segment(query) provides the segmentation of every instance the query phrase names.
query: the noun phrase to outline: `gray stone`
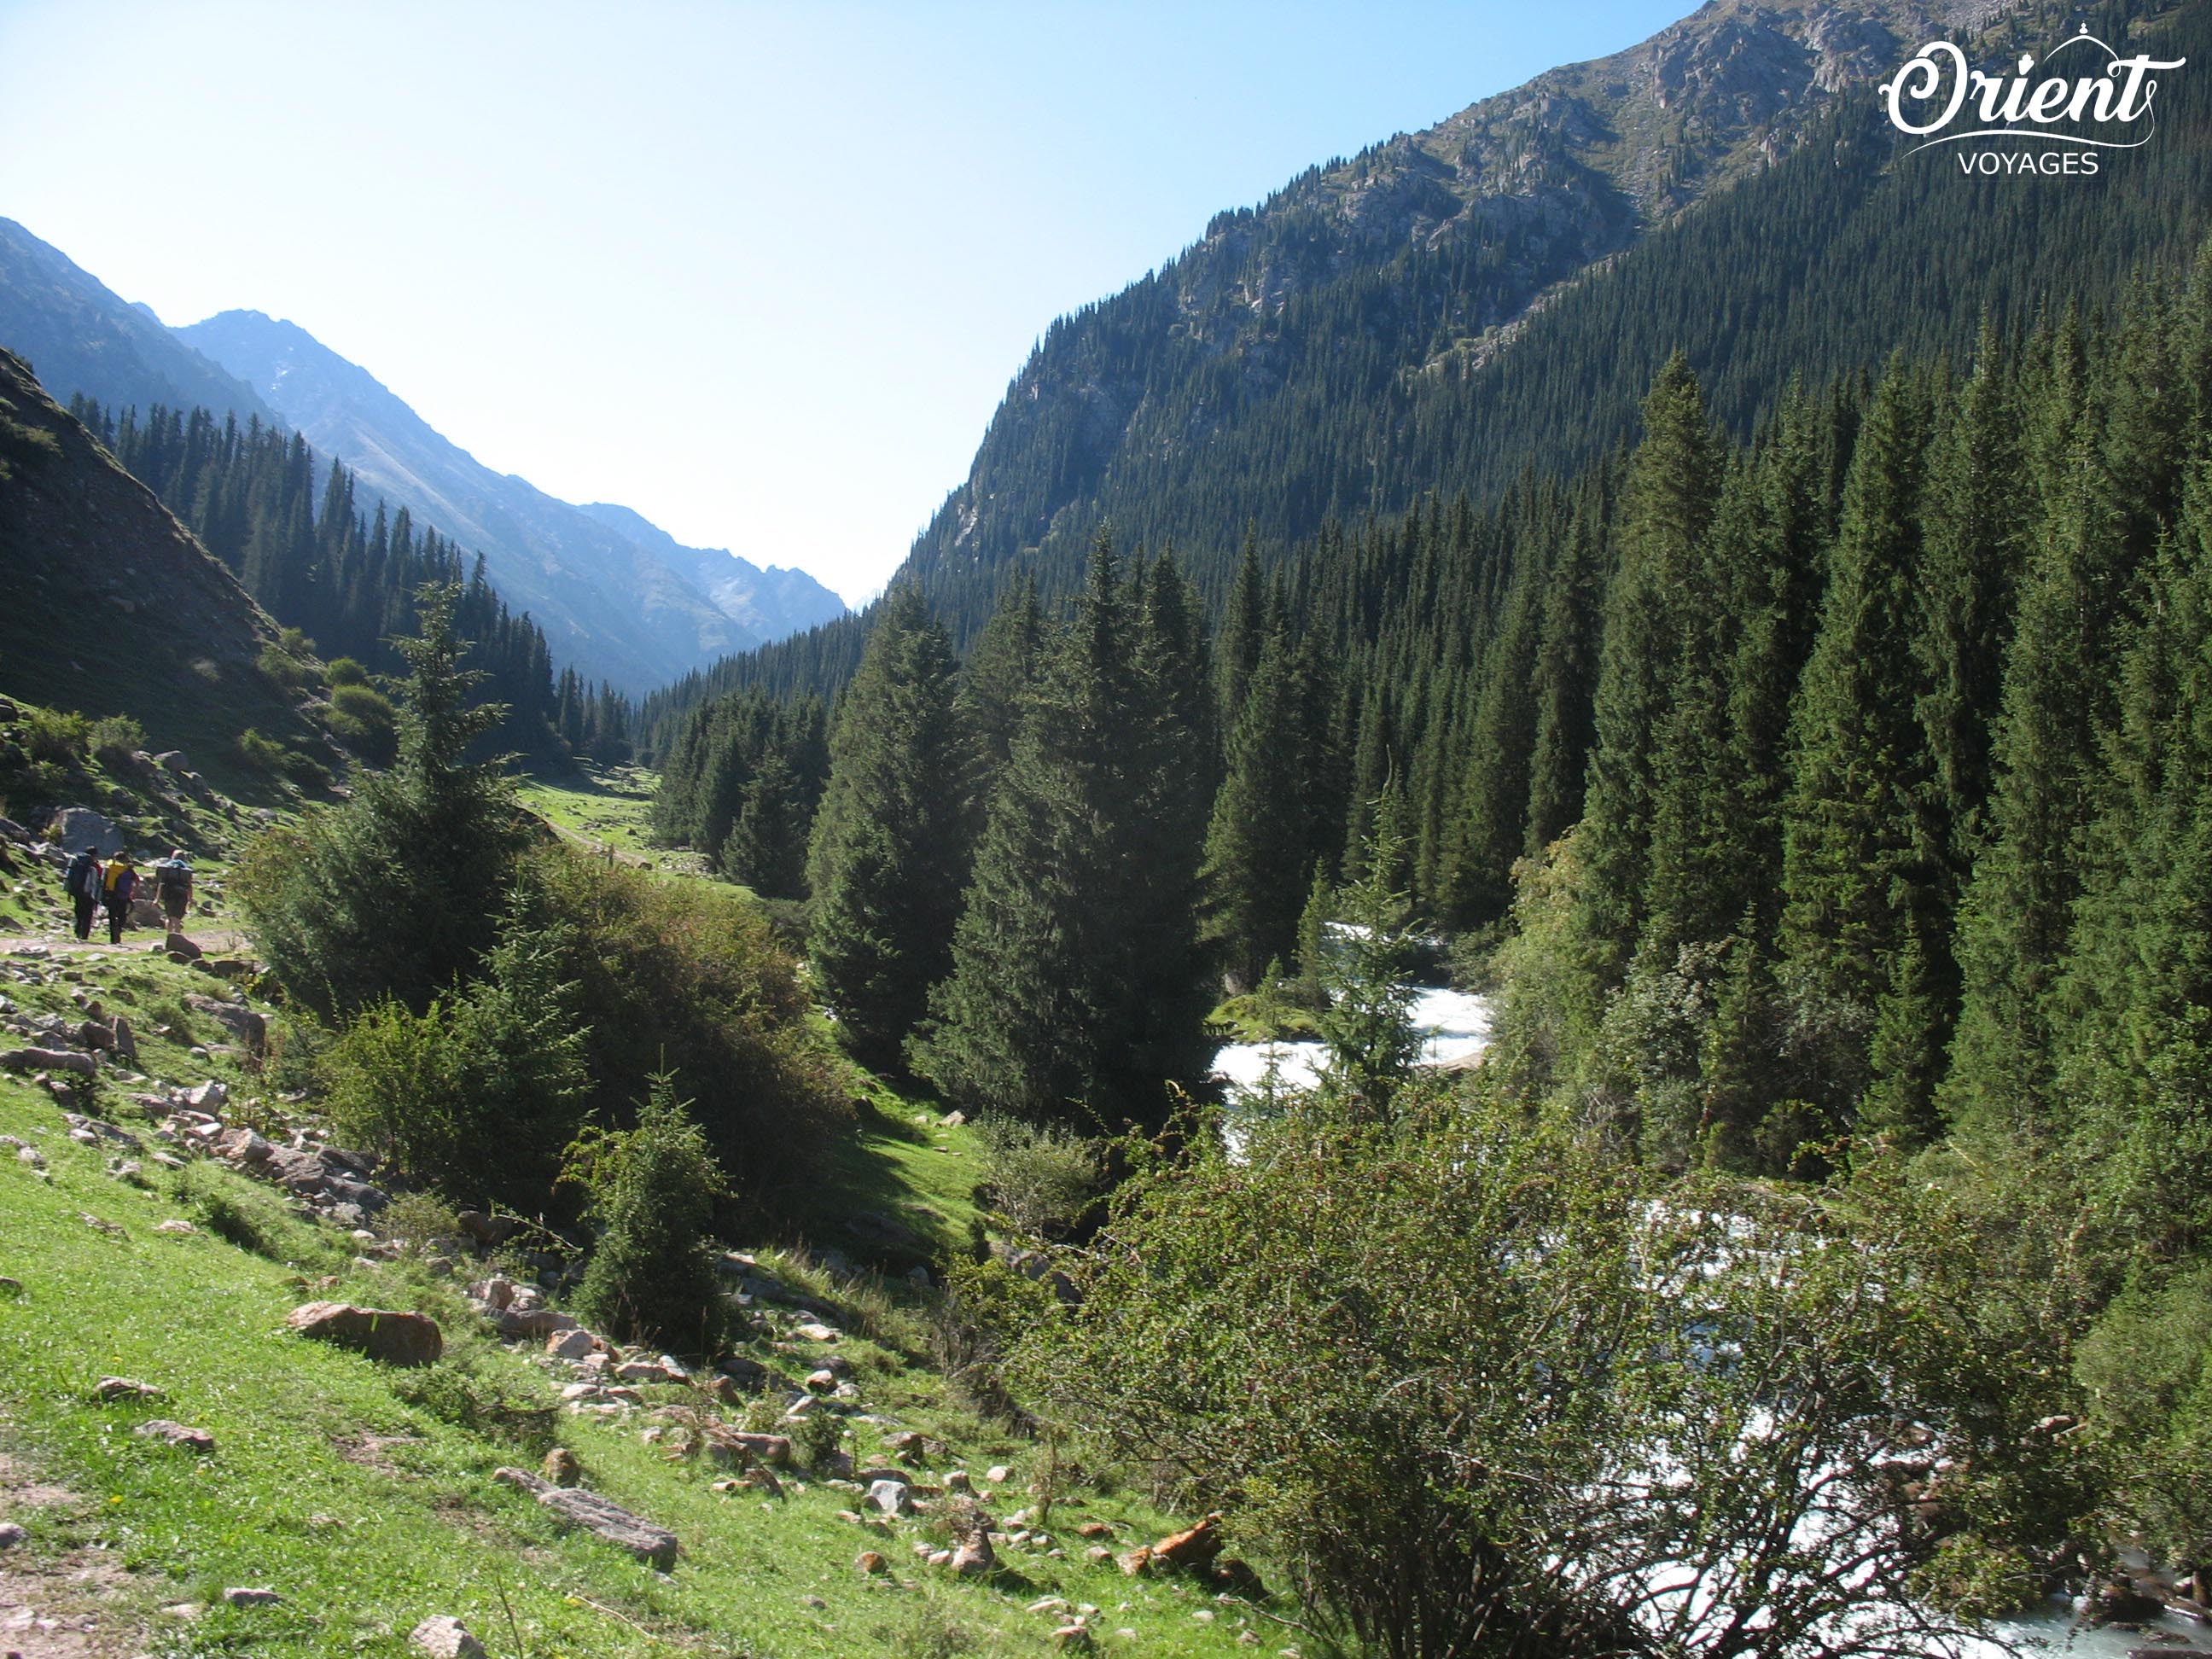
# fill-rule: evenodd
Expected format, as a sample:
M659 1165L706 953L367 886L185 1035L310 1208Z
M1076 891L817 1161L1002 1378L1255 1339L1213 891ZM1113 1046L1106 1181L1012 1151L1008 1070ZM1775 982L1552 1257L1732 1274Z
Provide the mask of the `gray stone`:
M167 1419L156 1419L139 1424L132 1431L137 1437L153 1439L201 1455L211 1454L216 1449L214 1437L207 1431Z
M235 1607L245 1607L278 1605L286 1599L273 1589L264 1587L232 1587L225 1589L222 1593L224 1601Z
M55 813L47 828L46 838L71 854L89 849L104 859L125 851L123 833L112 820L86 807L64 807Z
M675 1534L645 1521L601 1496L579 1489L558 1487L531 1472L512 1468L495 1469L494 1478L532 1493L543 1507L665 1572L672 1566L679 1545Z
M24 1543L28 1536L26 1530L21 1524L11 1522L0 1522L0 1550L13 1548Z
M336 1302L311 1302L292 1311L286 1322L289 1328L311 1339L355 1350L380 1363L402 1366L420 1366L434 1363L442 1352L442 1334L435 1321L424 1315L407 1311L366 1309Z
M64 1072L88 1079L95 1075L96 1063L92 1054L76 1051L27 1047L0 1054L0 1066L16 1071Z
M867 1500L870 1505L884 1514L893 1516L906 1516L914 1513L909 1486L904 1481L878 1479L868 1487Z
M485 1659L485 1650L459 1619L449 1615L437 1615L424 1620L410 1633L410 1646L433 1659Z

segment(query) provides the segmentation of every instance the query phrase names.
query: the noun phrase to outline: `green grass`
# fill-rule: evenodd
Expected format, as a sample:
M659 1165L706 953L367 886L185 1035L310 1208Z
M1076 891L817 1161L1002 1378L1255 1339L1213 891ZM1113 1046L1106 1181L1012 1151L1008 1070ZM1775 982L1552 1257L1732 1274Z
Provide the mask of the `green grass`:
M1094 1515L1137 1540L1173 1524L1132 1497L1075 1493L1054 1514L1074 1558L1058 1561L1012 1553L998 1582L958 1583L915 1560L910 1546L929 1523L902 1521L888 1538L837 1518L854 1498L801 1480L784 1503L711 1491L716 1471L674 1462L638 1439L643 1421L559 1418L557 1435L580 1459L589 1485L678 1533L686 1553L665 1578L584 1536L560 1534L537 1506L489 1479L501 1462L531 1462L535 1447L459 1425L405 1397L420 1378L295 1339L282 1328L285 1313L307 1294L295 1279L346 1256L348 1240L299 1228L294 1261L264 1259L210 1237L165 1237L154 1224L188 1212L167 1171L144 1191L106 1176L101 1152L68 1142L57 1109L20 1084L0 1081L0 1130L40 1146L52 1163L51 1186L11 1160L0 1164L0 1273L23 1281L21 1298L0 1297L0 1451L76 1495L70 1504L26 1510L32 1556L60 1565L96 1549L127 1571L110 1615L161 1633L167 1653L400 1654L412 1626L432 1613L459 1613L497 1655L517 1650L499 1599L503 1586L526 1652L534 1656L645 1654L665 1646L752 1656L1044 1653L1053 1620L1024 1608L1047 1595L1097 1604L1106 1650L1192 1656L1231 1652L1239 1612L1188 1583L1132 1579L1082 1559L1072 1525ZM1034 1449L962 1416L908 1346L916 1324L884 1320L884 1341L854 1334L845 1345L871 1407L952 1443L960 1467L1018 1466L996 1507L1001 1519L1022 1503ZM543 1399L552 1384L531 1363L477 1336L452 1289L408 1266L351 1270L334 1294L380 1305L420 1305L441 1318L453 1343L444 1369ZM157 1415L210 1430L218 1449L205 1460L137 1438L130 1428ZM89 1393L104 1374L132 1376L167 1390L158 1403L102 1406ZM287 1599L274 1608L231 1609L218 1596L230 1585L272 1586ZM852 1565L865 1547L891 1559L893 1582L863 1580ZM266 1191L209 1168L194 1178L265 1204ZM180 1600L211 1604L189 1622L157 1611ZM873 1430L855 1425L863 1462L878 1451ZM123 1228L119 1237L87 1224L86 1212Z

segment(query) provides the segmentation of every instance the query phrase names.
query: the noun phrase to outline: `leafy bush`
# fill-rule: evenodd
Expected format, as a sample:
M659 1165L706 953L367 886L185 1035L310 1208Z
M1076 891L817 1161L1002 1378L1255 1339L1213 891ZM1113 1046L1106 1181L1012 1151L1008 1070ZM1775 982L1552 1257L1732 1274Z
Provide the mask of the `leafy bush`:
M432 1365L393 1372L392 1389L400 1399L436 1418L480 1436L511 1445L535 1458L550 1450L556 1439L558 1410L532 1376L520 1375L474 1345L465 1345L450 1350Z
M369 682L369 676L364 665L356 659L349 656L333 658L325 666L325 677L328 684L334 690L338 688L367 685Z
M113 715L102 718L92 724L88 740L91 751L105 762L113 764L127 762L132 754L145 750L148 741L146 731L137 720L127 715Z
M517 884L516 913L524 926L559 940L558 975L574 985L572 1005L590 1080L589 1108L605 1123L629 1121L635 1079L664 1071L677 1074L744 1212L732 1219L750 1228L778 1222L805 1191L838 1115L850 1111L833 1062L810 1024L811 1005L792 957L779 946L757 908L740 896L695 883L659 884L635 870L606 867L562 847L549 846L530 860Z
M724 1335L725 1315L714 1245L707 1234L724 1180L704 1137L664 1074L654 1078L634 1130L590 1129L572 1146L567 1170L590 1194L589 1213L602 1227L576 1299L586 1319L631 1341L678 1344L695 1353L713 1353Z
M1037 1243L1066 1239L1077 1231L1086 1213L1102 1197L1108 1166L1102 1145L1059 1126L1038 1127L994 1114L979 1123L990 1204L1006 1225L1022 1237Z
M1345 1645L1382 1653L1727 1652L1731 1619L1758 1620L1758 1651L1770 1656L1916 1652L1947 1622L1930 1601L2010 1581L2027 1552L2060 1546L2085 1499L2068 1448L2037 1429L2056 1392L2040 1355L1994 1339L1979 1263L1912 1182L1872 1175L1826 1196L1705 1181L1673 1183L1599 1158L1561 1119L1531 1123L1522 1109L1411 1082L1380 1121L1352 1100L1251 1127L1237 1162L1211 1146L1128 1184L1103 1242L1078 1261L1079 1303L1031 1302L1014 1325L1017 1377L1119 1458L1171 1474L1183 1502L1226 1510L1236 1534L1294 1568L1310 1618ZM1918 1485L1942 1467L1939 1503ZM1661 1574L1678 1594L1650 1595Z
M375 767L389 767L398 754L398 715L391 702L371 686L359 682L334 684L325 722L333 734L363 763Z
M462 988L437 996L421 1015L393 998L374 1004L340 1031L320 1062L328 1115L343 1133L459 1198L493 1200L533 1214L543 1208L556 1170L559 1150L575 1130L585 1080L580 1057L583 1041L570 1006L571 988L554 978L556 944L511 926L491 952L486 975Z
M292 759L291 753L281 744L260 732L258 728L249 726L241 731L234 743L240 759L256 770L271 777L283 775Z
M841 1448L844 1438L843 1423L835 1413L818 1410L810 1412L786 1427L795 1454L804 1467L818 1471Z
M82 714L26 706L20 711L23 744L34 761L64 765L82 760L88 750L94 724Z

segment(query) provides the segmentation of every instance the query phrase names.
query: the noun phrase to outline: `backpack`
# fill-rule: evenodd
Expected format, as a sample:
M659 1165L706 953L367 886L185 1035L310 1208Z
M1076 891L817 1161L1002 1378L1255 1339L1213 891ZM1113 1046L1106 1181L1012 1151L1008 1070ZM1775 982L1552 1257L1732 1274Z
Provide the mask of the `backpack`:
M71 897L96 896L98 864L92 852L86 850L74 855L66 867L64 877L64 892Z
M136 889L137 874L135 870L116 864L108 866L105 882L106 903L112 908L120 908L130 903Z
M154 866L157 892L166 896L173 894L181 896L189 892L191 872L188 865L172 859L160 860Z

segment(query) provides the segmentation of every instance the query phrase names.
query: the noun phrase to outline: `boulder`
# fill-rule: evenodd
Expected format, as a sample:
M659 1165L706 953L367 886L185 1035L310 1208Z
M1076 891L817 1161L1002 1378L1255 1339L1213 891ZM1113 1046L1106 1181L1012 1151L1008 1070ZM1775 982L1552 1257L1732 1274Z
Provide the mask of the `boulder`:
M891 1516L906 1516L914 1513L909 1485L902 1481L879 1479L868 1486L867 1503L881 1513Z
M365 1309L345 1304L327 1301L311 1303L294 1310L286 1322L289 1328L311 1339L355 1350L378 1362L400 1366L421 1366L434 1362L442 1352L442 1334L435 1321L424 1315L404 1311Z
M957 1545L952 1553L950 1565L955 1574L963 1577L986 1576L996 1569L997 1564L987 1529L979 1528Z
M132 1431L138 1437L153 1439L201 1455L211 1454L216 1449L214 1438L207 1431L167 1419L156 1419L140 1423Z
M199 963L204 956L204 948L184 933L167 934L155 948L169 956L173 961L186 963Z
M595 1340L590 1332L578 1327L550 1334L546 1338L544 1352L549 1357L570 1360L581 1359L594 1351Z
M20 1072L64 1072L88 1079L96 1074L96 1063L92 1054L70 1050L28 1047L0 1053L0 1067Z
M184 999L185 1006L225 1028L246 1046L258 1051L265 1046L267 1027L264 1017L244 1004L190 993Z
M485 1659L485 1650L459 1619L450 1615L437 1615L423 1620L409 1635L410 1647L432 1659Z
M228 1087L219 1080L208 1079L185 1092L183 1098L185 1103L196 1110L214 1113L222 1111L228 1103Z
M162 927L164 922L163 914L158 903L150 896L133 897L131 906L130 919L131 927L150 928Z
M645 1521L605 1498L578 1488L562 1488L522 1469L502 1468L495 1471L494 1479L530 1492L544 1508L665 1572L672 1567L679 1546L675 1534Z
M64 807L55 813L47 828L46 838L71 854L89 849L104 859L125 851L123 832L112 820L86 807Z

